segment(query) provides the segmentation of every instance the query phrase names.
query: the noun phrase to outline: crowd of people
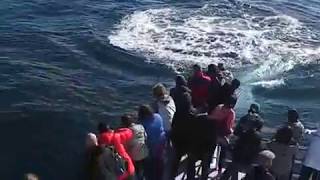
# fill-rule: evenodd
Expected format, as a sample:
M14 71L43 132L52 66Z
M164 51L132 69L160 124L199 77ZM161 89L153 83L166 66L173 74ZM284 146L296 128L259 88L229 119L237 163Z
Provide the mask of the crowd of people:
M186 174L188 180L196 179L195 163L201 159L201 174L200 179L204 180L208 178L212 157L218 145L220 150L217 166L218 178L223 180L232 179L238 179L238 171L246 173L245 180L290 180L294 158L303 139L305 132L297 111L293 109L288 110L288 121L280 128L269 142L265 143L262 139L260 134L263 127L264 121L260 114L260 106L254 102L250 107L247 114L236 123L236 113L234 109L239 95L238 90L240 86L240 81L234 77L232 73L221 64L210 64L205 73L199 65L193 65L193 72L188 79L181 75L176 76L175 85L170 91L161 83L156 84L152 89L154 100L150 105L141 105L136 113L126 113L121 118L121 127L114 129L102 122L98 124L98 134L89 133L86 141L87 149L87 177L91 180L124 180L128 179L147 180L172 180L178 175L182 156L187 156ZM320 163L319 149L320 145L320 129L308 133L314 134L302 168L300 179L307 180L311 177L319 179ZM230 151L232 162L227 164L225 160Z

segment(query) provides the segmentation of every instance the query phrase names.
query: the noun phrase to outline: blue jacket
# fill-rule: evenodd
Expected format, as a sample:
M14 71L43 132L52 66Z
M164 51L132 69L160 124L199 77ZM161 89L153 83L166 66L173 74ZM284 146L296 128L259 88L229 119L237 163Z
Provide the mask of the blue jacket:
M142 120L142 124L144 127L146 131L147 135L147 144L151 155L157 155L158 150L162 147L165 141L165 133L163 125L163 121L160 115L156 113L151 118Z

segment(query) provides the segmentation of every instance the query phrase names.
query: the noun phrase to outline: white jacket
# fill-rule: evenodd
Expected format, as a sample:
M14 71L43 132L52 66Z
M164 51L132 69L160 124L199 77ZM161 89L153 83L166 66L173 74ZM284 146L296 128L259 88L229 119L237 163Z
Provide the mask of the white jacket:
M171 129L172 120L174 115L176 111L176 109L174 101L171 96L166 96L164 99L160 100L157 101L158 112L163 120L164 130L166 131L170 131Z
M312 136L311 141L311 142L307 151L303 165L310 167L319 171L320 171L320 127L315 134L314 132L313 138Z

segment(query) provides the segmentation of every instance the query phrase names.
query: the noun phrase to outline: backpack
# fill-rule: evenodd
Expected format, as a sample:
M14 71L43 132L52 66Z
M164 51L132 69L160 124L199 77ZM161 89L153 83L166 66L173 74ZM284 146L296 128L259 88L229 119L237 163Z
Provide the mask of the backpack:
M115 180L120 176L126 171L126 164L122 157L119 155L114 146L99 146L95 148L94 148L92 152L88 166L88 179L93 180Z
M120 155L117 151L114 146L107 146L106 148L110 150L111 154L111 158L113 159L115 167L114 165L114 169L117 176L119 176L125 173L126 169L127 169L126 166L126 162Z

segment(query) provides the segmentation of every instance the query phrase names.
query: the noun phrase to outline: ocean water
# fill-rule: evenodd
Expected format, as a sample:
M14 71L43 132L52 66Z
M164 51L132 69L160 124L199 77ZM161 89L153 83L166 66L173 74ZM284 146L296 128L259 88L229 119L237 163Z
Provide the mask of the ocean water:
M275 129L286 121L286 112L288 108L297 108L304 123L309 128L316 127L320 117L320 0L214 0L210 1L182 0L178 1L164 0L27 0L0 0L0 141L0 179L9 180L21 179L25 172L35 172L44 180L74 180L83 179L84 139L87 132L95 130L97 122L104 121L117 124L122 113L136 110L139 104L151 102L151 86L158 82L163 82L169 87L173 86L174 74L187 72L191 64L198 63L205 66L210 63L224 62L242 82L241 95L236 108L238 118L245 113L250 103L259 102L266 122L265 134L271 134Z

